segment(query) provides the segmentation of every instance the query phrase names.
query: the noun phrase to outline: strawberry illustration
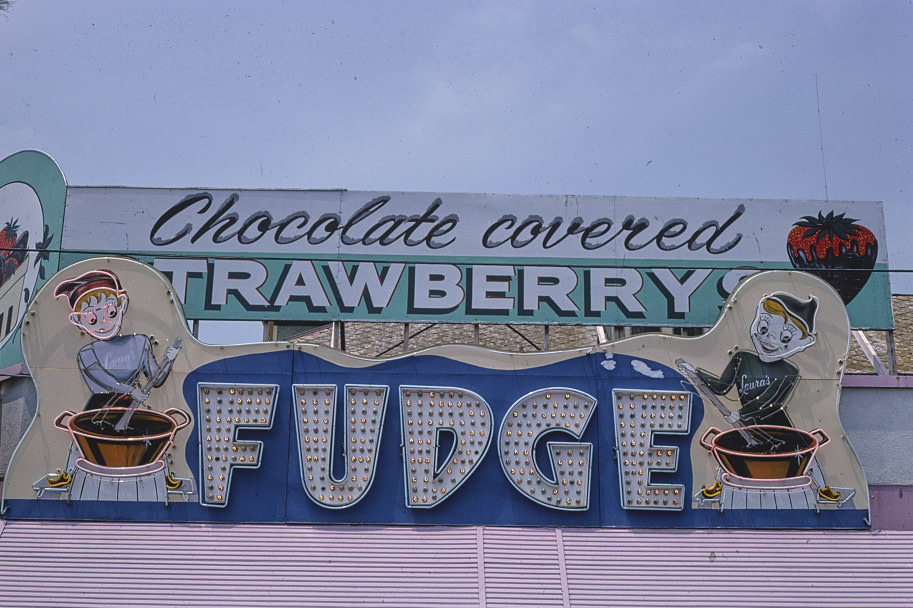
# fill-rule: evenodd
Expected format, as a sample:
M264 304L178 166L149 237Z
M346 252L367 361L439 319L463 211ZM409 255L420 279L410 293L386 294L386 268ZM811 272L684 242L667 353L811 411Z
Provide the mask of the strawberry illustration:
M859 293L869 279L876 260L878 244L875 235L867 228L854 222L859 221L831 211L825 217L820 211L817 216L804 216L801 221L795 223L787 238L787 253L794 268L810 272L829 282L847 305Z
M15 272L19 266L19 262L14 258L7 257L3 257L2 264L2 278L4 282L10 278Z
M10 219L0 231L0 285L10 279L23 261L27 253L28 241L28 230L19 235L19 229L18 222L14 219Z
M14 218L11 218L0 231L0 252L6 252L10 250L15 242L19 228L18 223Z

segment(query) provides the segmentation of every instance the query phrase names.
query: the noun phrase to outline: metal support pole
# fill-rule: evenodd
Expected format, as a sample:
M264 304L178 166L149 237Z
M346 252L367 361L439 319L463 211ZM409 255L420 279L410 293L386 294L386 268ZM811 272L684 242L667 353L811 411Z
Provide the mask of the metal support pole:
M346 347L345 336L345 326L343 321L333 321L332 325L331 340L331 347L338 350L345 351Z
M894 330L888 330L886 333L886 341L888 365L888 373L891 375L897 375L898 371L897 364Z

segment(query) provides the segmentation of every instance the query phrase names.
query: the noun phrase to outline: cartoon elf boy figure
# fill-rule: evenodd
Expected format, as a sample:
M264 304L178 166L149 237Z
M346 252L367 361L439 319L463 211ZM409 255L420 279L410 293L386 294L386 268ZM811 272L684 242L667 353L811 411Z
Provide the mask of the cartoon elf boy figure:
M128 303L128 296L114 273L102 270L95 270L62 282L55 288L54 297L66 297L70 308L69 321L96 340L81 348L77 356L77 364L84 380L91 393L83 411L115 406L131 408L146 401L152 388L161 386L166 380L181 348L180 338L167 348L161 360L156 359L149 337L143 334L120 335L120 331ZM49 485L56 487L67 485L70 480L66 472L62 472L56 477L48 480ZM143 375L148 379L143 386L137 386Z
M55 290L55 297L67 297L71 309L70 322L97 340L81 348L77 357L79 369L92 394L83 410L92 410L113 405L131 406L133 402L143 403L149 397L149 389L161 386L167 378L176 357L181 347L177 345L168 347L162 360L156 360L149 337L143 334L119 335L129 298L122 288L116 275L107 271L91 271L73 279L60 283ZM137 386L141 373L150 379L152 384L141 388Z
M733 355L719 376L702 369L696 369L685 361L678 361L679 367L690 376L695 376L704 387L716 395L725 395L735 386L741 408L725 417L735 427L758 425L772 425L795 428L786 410L786 403L800 378L798 367L785 359L812 346L816 341L815 324L818 302L814 295L805 301L787 293L776 293L761 300L750 328L750 337L756 351L740 350ZM837 501L841 495L825 484L819 469L814 467L819 496L826 500ZM711 499L719 494L720 484L718 480L714 486L704 491L704 496Z

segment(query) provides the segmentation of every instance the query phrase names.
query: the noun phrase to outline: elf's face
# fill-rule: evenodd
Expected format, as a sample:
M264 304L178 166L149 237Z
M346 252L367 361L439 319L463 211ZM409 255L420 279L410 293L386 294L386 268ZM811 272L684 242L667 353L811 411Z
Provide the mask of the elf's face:
M815 336L810 334L803 335L802 329L793 321L782 315L765 311L762 300L750 329L751 338L756 350L763 362L771 362L786 358L811 346L815 341Z
M116 295L112 293L99 292L97 296L93 295L79 305L79 310L71 312L70 321L75 325L97 339L105 340L117 335L120 329L128 298L125 294Z

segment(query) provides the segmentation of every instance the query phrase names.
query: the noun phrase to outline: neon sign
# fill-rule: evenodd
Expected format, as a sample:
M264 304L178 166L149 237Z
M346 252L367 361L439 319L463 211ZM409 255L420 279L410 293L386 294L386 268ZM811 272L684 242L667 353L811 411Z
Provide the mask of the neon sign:
M24 351L39 393L39 413L15 454L4 485L3 506L8 517L141 519L157 521L224 521L703 527L865 527L869 503L861 468L849 446L829 440L838 433L837 398L849 327L841 297L819 279L799 273L761 273L742 282L711 332L693 339L656 333L572 351L511 355L468 346L441 347L390 359L362 359L315 345L279 343L218 347L201 344L188 334L172 287L160 273L134 260L107 258L84 261L58 274L34 299L23 326Z

